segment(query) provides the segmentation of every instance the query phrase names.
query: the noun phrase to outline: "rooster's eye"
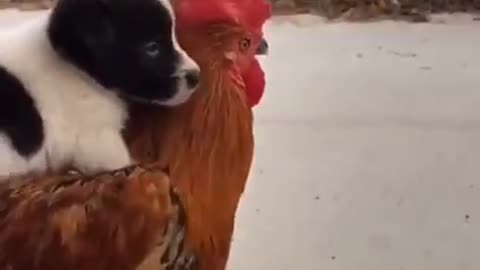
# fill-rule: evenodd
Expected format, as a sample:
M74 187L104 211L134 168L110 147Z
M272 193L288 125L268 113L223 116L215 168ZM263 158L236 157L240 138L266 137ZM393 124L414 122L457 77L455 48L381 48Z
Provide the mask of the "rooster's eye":
M159 53L159 46L157 42L149 42L145 45L144 49L147 55L151 56L149 57L154 57L158 55Z
M241 40L240 41L239 46L241 51L246 51L250 48L251 44L251 43L250 39L246 38L245 38Z

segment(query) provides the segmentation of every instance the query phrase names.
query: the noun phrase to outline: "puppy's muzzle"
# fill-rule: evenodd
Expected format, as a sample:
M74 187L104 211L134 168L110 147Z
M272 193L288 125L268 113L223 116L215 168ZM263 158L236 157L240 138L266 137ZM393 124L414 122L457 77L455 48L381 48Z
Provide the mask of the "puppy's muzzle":
M191 70L187 70L184 76L185 76L185 80L188 88L192 90L196 88L198 85L200 81L200 71L197 69L193 69Z
M262 39L258 47L255 54L258 55L267 55L269 51L269 45L267 41L263 38Z

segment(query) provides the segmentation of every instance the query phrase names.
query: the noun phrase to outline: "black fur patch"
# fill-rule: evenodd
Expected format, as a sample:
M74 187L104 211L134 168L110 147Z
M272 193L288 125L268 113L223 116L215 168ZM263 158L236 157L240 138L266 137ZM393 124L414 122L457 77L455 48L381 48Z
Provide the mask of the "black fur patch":
M43 122L35 106L33 99L29 96L21 82L14 76L8 72L5 68L0 66L0 133L4 133L10 138L11 142L18 153L24 157L28 157L38 151L44 140Z
M174 47L172 40L172 19L167 9L158 0L60 0L54 9L48 26L48 35L53 48L68 61L87 73L105 87L111 90L118 90L125 95L142 99L163 101L173 96L176 92L178 81L172 77L176 70L176 65L180 58ZM154 56L146 52L151 46L153 41L159 53Z

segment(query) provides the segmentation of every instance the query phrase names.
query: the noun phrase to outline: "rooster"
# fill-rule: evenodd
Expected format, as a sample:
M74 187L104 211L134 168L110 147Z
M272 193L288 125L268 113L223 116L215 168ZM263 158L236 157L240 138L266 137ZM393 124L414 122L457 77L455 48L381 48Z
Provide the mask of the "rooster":
M182 270L225 270L229 254L237 207L245 187L251 166L254 148L252 107L259 103L265 87L264 73L254 55L265 53L268 46L263 37L262 26L271 15L269 5L263 0L174 0L178 38L182 46L199 65L202 71L199 88L185 106L166 109L131 106L131 118L126 128L124 136L132 156L143 165L89 177L76 174L24 177L0 183L0 269L25 270L87 269L92 270L151 270L155 269ZM160 168L167 168L168 178Z
M234 219L238 204L245 187L251 166L254 147L252 109L259 102L264 90L265 82L264 74L255 54L265 54L268 46L263 37L262 27L270 15L270 6L262 0L175 0L175 7L177 18L178 37L181 45L199 65L202 71L200 87L187 105L161 112L155 109L134 108L131 121L125 137L134 158L145 163L153 162L170 169L170 176L179 193L180 198L186 210L187 220L187 244L199 258L199 265L201 270L218 270L225 269L228 257L234 226Z

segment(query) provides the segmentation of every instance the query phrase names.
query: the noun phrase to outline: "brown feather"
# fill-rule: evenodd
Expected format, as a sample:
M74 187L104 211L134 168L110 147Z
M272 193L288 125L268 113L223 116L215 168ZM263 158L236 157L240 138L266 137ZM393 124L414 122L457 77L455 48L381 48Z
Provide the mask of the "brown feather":
M157 168L147 168L134 167L90 177L85 177L76 173L63 175L19 177L0 183L0 251L0 269L23 270L133 270L144 260L146 255L157 246L168 246L167 240L168 234L182 227L177 216L181 214L181 209L172 194L169 178ZM177 226L175 230L169 229Z

